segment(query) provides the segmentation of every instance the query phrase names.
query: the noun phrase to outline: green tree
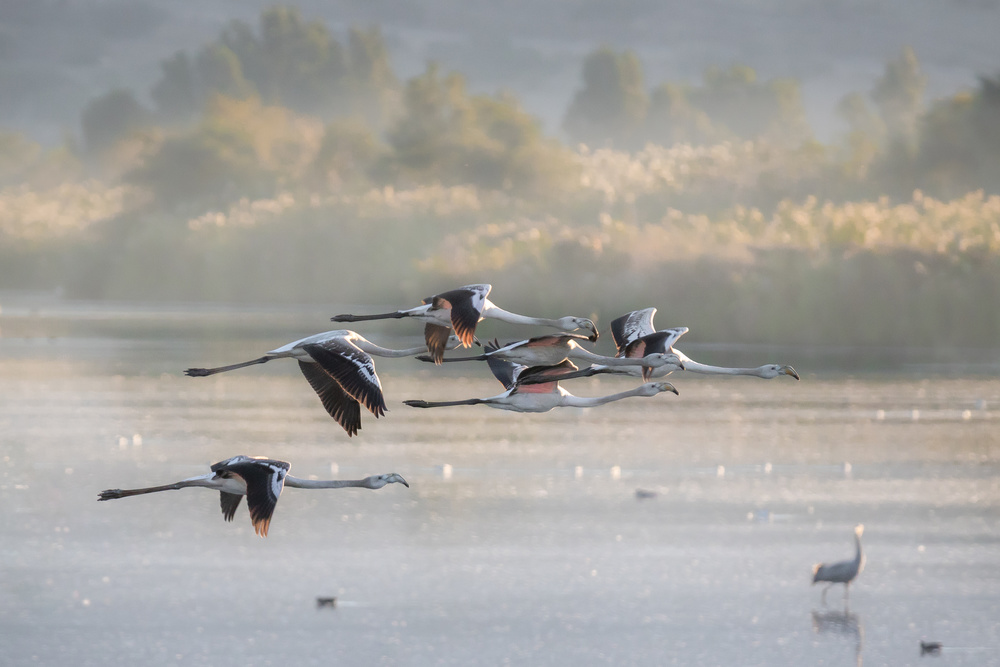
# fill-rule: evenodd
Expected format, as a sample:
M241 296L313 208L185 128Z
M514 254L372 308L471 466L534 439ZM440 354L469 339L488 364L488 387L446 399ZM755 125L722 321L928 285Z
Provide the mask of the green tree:
M871 96L877 107L888 132L891 141L900 140L907 143L912 142L916 135L918 120L923 110L923 98L927 80L921 69L915 53L911 47L905 47L898 58L887 63L885 71L876 83Z
M318 151L310 169L309 179L313 188L326 190L367 183L372 172L385 150L369 127L356 118L331 122L326 128Z
M789 79L778 79L767 82L758 82L755 70L744 65L735 65L727 69L712 67L705 72L703 86L690 92L691 104L703 112L717 130L723 128L736 137L747 139L766 137L774 142L789 145L799 145L811 136L801 99L801 91L797 82Z
M235 98L246 98L255 94L254 87L244 76L240 61L234 52L226 46L216 43L205 47L199 54L197 60L197 66L200 77L205 89L212 94L219 94Z
M441 182L447 184L467 183L497 189L559 188L574 172L574 167L557 144L543 139L538 121L523 111L510 95L468 96L463 77L454 73L442 77L436 65L430 64L424 74L413 78L405 86L402 115L388 133L393 171L405 180Z
M1000 100L1000 75L993 78L980 77L978 89L937 102L921 120L917 153L907 165L906 173L912 174L913 181L902 185L921 188L936 196L957 197L973 190L981 189L990 194L1000 193ZM897 162L886 166L886 171L899 170Z
M583 88L576 93L563 121L563 128L573 140L590 144L603 144L609 141L621 148L633 147L642 143L639 131L646 117L648 101L644 88L642 69L636 56L632 52L616 53L608 48L601 48L586 57L583 67Z
M710 143L717 139L717 133L705 112L693 106L688 98L688 90L684 86L666 83L655 88L652 92L643 135L647 141L666 146L683 143L696 145Z
M399 95L399 83L392 69L388 51L380 30L375 26L366 31L354 28L349 31L348 42L349 66L353 98L353 111L373 120L377 126L382 125L398 105Z
M161 77L151 90L151 97L155 103L160 116L168 121L183 122L192 118L201 109L202 97L196 72L189 56L185 52L179 51L172 57L161 62Z
M341 98L346 91L348 71L344 48L319 21L305 23L296 9L288 7L275 7L265 11L260 20L260 49L265 72L258 84L265 101L272 103L283 102L298 110L326 115L332 110L345 111Z
M858 179L865 177L871 165L879 155L879 147L883 142L885 129L880 119L871 109L861 93L853 93L844 97L839 103L837 109L838 115L848 124L848 131L845 142L845 155L842 161L844 173L848 176Z
M126 135L148 124L151 115L136 99L132 92L124 89L114 89L93 100L84 108L81 118L81 127L86 152L93 156L101 154Z

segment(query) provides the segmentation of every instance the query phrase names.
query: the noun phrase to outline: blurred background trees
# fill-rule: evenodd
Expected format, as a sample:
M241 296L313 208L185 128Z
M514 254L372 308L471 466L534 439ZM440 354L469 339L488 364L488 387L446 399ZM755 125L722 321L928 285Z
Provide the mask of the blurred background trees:
M235 20L203 46L166 57L148 92L116 88L92 99L81 111L79 131L51 150L15 133L0 131L0 287L65 288L70 295L89 298L263 300L325 301L334 284L357 300L384 300L423 284L447 285L486 280L507 286L511 308L535 312L594 311L606 320L631 307L658 304L711 341L739 331L744 341L835 342L846 336L863 343L993 345L1000 335L1000 75L983 74L975 87L926 104L926 79L914 50L902 49L866 91L846 95L836 108L846 131L830 144L817 141L807 121L798 80L761 78L745 63L707 69L698 81L647 82L637 55L600 46L585 57L558 136L551 136L510 91L479 92L465 76L432 63L405 81L396 76L379 28L346 27L338 35L287 6L265 10L256 25Z

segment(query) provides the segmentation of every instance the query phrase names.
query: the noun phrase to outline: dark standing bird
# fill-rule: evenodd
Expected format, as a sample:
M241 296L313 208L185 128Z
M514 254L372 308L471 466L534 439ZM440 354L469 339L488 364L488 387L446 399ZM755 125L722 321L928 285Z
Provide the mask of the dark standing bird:
M861 545L861 537L865 526L859 524L855 529L856 553L854 559L828 564L816 564L813 569L813 584L820 582L829 582L822 592L822 599L825 604L826 591L835 584L840 583L845 585L844 598L848 597L850 583L857 577L864 567L865 560Z
M789 365L768 364L754 368L734 368L713 366L696 362L672 345L689 330L685 326L656 331L653 325L654 307L628 313L612 321L611 330L617 349L617 357L639 358L654 354L673 353L677 358L677 364L652 367L619 366L615 367L598 364L578 372L573 377L581 377L608 373L641 376L645 379L665 376L676 370L683 370L702 374L723 375L744 375L770 379L784 375L799 379L797 372Z
M254 360L216 368L190 368L185 371L185 376L202 377L264 363L274 359L293 358L297 360L301 371L320 398L326 411L352 436L361 428L361 402L377 418L385 414L386 408L380 381L370 354L386 357L400 357L411 356L424 351L423 347L395 350L375 345L355 332L347 330L336 330L318 334L295 341L273 350ZM453 348L459 344L458 339L452 336L448 342Z
M519 412L546 412L556 407L593 407L633 396L653 396L661 392L670 391L677 394L677 390L668 382L647 383L628 391L601 397L587 398L574 396L560 387L558 383L564 373L577 369L568 359L556 365L527 367L496 356L488 355L487 360L493 375L505 386L506 392L493 397L440 402L431 402L420 400L408 400L403 403L412 407L425 408L481 404L494 408ZM498 349L489 343L486 348L488 352ZM534 383L528 384L523 381L529 377L535 379Z
M473 284L425 298L422 305L410 309L370 315L340 314L330 319L336 322L352 322L385 319L413 318L425 322L425 338L428 350L435 363L440 363L443 357L447 336L452 328L464 347L472 346L477 323L484 318L491 318L514 324L549 326L565 331L585 330L590 332L591 340L596 340L598 335L596 326L591 319L570 316L554 319L530 317L517 314L499 308L487 298L492 288L490 284Z
M256 534L267 537L270 521L283 486L308 489L324 489L354 487L379 489L390 483L400 483L408 487L408 483L397 473L377 475L358 480L306 480L287 475L290 464L283 461L239 455L212 465L210 473L161 486L133 489L111 489L100 492L98 500L103 501L149 493L193 487L202 487L219 490L221 495L221 510L226 521L232 521L243 496L247 496L247 504Z

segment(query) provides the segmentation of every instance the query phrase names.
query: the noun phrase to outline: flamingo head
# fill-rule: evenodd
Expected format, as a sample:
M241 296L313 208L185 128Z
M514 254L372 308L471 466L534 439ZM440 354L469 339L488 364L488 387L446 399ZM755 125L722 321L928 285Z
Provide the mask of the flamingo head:
M792 366L775 364L767 364L759 368L760 376L765 379L770 379L778 377L782 375L787 375L799 380L800 378L798 374Z
M591 342L597 342L599 334L596 325L591 319L578 317L563 317L558 320L560 328L566 331L582 330L587 332L588 338Z
M387 474L374 475L366 478L366 487L373 489L379 489L391 483L400 483L409 488L409 485L403 477L396 473L389 473Z
M660 381L658 382L651 382L641 385L640 389L643 395L648 396L652 396L662 392L671 392L678 396L679 394L678 390L669 382Z
M661 374L668 374L676 370L683 370L683 365L678 355L672 352L659 352L647 354L643 359L651 363L642 367L642 375L644 380L649 379L652 375L654 369L659 369L667 371Z

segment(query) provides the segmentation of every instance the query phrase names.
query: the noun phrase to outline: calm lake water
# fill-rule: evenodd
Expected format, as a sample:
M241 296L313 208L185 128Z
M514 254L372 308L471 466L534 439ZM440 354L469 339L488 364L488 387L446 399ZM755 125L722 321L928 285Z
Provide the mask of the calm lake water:
M332 328L328 316L344 308L275 311L207 308L145 308L0 300L0 664L93 665L247 664L528 665L918 665L920 639L944 642L943 665L1000 665L1000 389L995 352L898 355L883 368L839 370L815 351L678 346L699 361L751 366L769 362L793 363L803 380L671 376L681 394L632 399L599 408L523 415L476 406L417 411L400 404L409 397L439 400L495 395L501 388L479 362L438 368L410 359L376 359L390 411L378 421L365 412L361 434L351 439L328 417L293 362L279 361L208 378L185 378L183 368L241 362L301 336ZM297 476L352 478L397 471L411 483L378 490L284 490L267 539L255 537L244 504L232 524L222 521L217 493L197 488L97 504L99 490L162 484L207 472L209 464L239 453L286 459ZM863 522L867 564L845 605L839 585L822 605L819 587L810 586L812 564L853 557L853 526ZM419 344L419 325L394 322L355 328L378 343L399 347ZM566 383L573 393L590 396L627 390L635 380L599 377ZM487 329L510 341L533 330ZM338 607L318 609L317 596L337 596Z

